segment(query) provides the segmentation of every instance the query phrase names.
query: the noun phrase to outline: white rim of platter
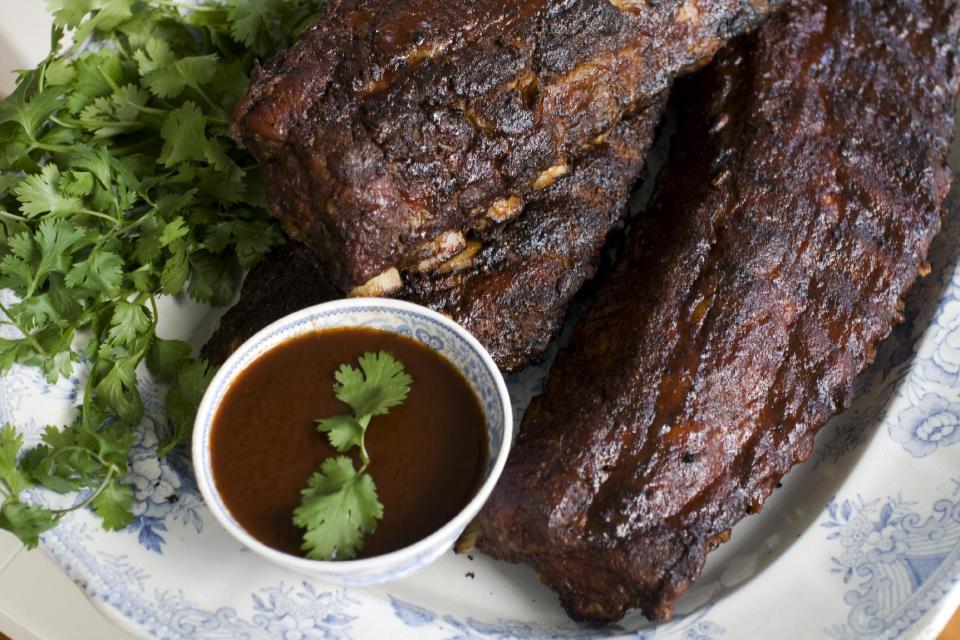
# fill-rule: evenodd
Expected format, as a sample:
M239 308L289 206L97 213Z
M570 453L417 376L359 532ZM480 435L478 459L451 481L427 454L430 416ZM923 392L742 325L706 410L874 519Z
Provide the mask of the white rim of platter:
M855 403L818 435L813 458L790 473L759 514L746 519L711 557L697 585L679 602L674 620L653 627L634 611L617 625L594 629L568 621L555 596L538 582L532 570L483 557L448 554L423 571L405 579L376 587L337 588L279 568L245 549L219 526L202 502L186 455L172 455L161 463L155 458L157 426L164 424L161 389L144 374L140 386L146 411L132 452L130 482L134 485L136 521L126 531L105 533L89 511L73 512L42 538L41 546L108 616L135 635L172 639L401 637L463 639L627 637L708 640L719 638L934 638L960 603L960 196L952 192L946 221L931 250L932 273L916 284L907 299L906 319L881 346L875 364L858 379ZM48 385L38 371L17 366L0 379L0 425L8 421L24 431L28 445L36 444L45 425L70 422L87 372L79 365L71 377ZM215 327L218 314L183 299L167 299L161 307L160 334L202 344ZM538 365L507 378L516 419L539 389L548 365ZM36 29L0 30L14 51L29 52L28 39L46 38L45 24ZM58 498L37 492L31 498L58 507ZM960 162L956 144L951 163L957 175Z

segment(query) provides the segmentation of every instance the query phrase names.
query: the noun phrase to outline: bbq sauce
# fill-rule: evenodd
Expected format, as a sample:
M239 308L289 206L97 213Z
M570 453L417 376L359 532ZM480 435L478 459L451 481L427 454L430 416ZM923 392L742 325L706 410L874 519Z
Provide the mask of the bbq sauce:
M232 516L256 539L280 551L300 556L303 530L292 524L292 513L301 501L300 491L325 459L339 455L316 428L313 420L351 412L333 393L334 373L344 362L356 367L358 358L366 352L387 351L401 362L413 380L408 398L385 415L373 417L365 438L371 461L368 471L373 477L385 513L373 533L366 536L358 558L380 555L410 545L442 527L466 505L479 487L488 452L484 412L476 395L464 377L443 355L420 343L396 334L365 328L348 328L313 332L288 340L258 357L230 386L215 416L211 436L212 465L215 484Z

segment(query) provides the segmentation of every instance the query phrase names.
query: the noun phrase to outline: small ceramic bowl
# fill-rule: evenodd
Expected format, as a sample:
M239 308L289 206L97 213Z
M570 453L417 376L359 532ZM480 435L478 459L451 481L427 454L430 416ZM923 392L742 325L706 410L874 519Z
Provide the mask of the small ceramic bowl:
M441 315L423 307L402 301L372 298L357 298L331 302L304 309L278 320L245 342L223 365L212 381L199 407L193 435L193 461L199 488L210 510L226 530L248 548L277 564L328 582L346 585L369 585L397 579L420 569L448 551L488 498L503 469L512 439L512 411L506 385L500 372L483 346L462 327ZM215 485L212 471L210 441L211 429L217 408L236 377L263 353L296 336L319 330L345 327L369 327L400 334L429 346L446 357L468 380L481 402L486 416L489 453L482 483L475 496L455 517L429 536L407 547L379 556L355 560L333 561L312 560L278 551L258 541L241 526L226 507Z

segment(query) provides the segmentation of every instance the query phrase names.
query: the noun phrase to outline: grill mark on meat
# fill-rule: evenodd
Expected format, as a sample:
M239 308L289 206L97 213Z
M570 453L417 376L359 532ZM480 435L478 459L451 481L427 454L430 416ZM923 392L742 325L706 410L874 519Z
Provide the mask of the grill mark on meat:
M612 622L634 606L661 620L700 572L706 556L747 513L757 511L784 474L811 454L815 432L850 400L853 378L872 360L875 346L902 315L902 296L925 264L924 257L939 224L949 179L945 158L954 126L960 22L959 0L799 0L752 35L727 46L707 69L680 85L678 127L668 163L659 177L650 210L635 223L622 263L602 283L526 416L500 483L478 519L480 549L506 560L531 564L575 619Z
M621 223L632 187L641 171L664 105L661 99L615 126L603 143L571 166L571 172L534 195L519 214L468 239L465 250L425 273L409 271L402 274L402 288L390 295L428 306L449 316L467 328L487 347L500 367L510 370L520 368L542 353L559 328L570 300L595 270L608 233ZM220 363L245 340L272 321L298 309L343 296L327 277L315 254L296 242L289 242L269 255L246 277L238 304L224 315L218 330L204 348L204 355L214 363Z
M563 161L573 162L626 115L648 106L676 75L706 61L723 42L757 23L779 0L748 2L744 0L669 0L618 7L606 0L480 0L464 4L429 0L412 4L403 0L340 0L287 51L255 69L248 94L238 106L231 133L256 155L264 173L271 209L290 236L314 249L334 285L345 291L390 268L409 262L411 254L443 233L468 231L497 199L516 197L526 202L538 187L538 176Z

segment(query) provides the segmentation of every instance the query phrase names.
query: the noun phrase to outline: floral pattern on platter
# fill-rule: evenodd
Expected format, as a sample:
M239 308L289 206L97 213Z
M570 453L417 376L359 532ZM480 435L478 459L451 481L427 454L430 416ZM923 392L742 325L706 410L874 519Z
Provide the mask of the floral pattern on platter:
M144 447L134 449L131 456L131 471L128 478L134 489L134 520L130 530L137 532L140 543L152 552L161 553L165 540L162 533L168 531L166 522L168 518L178 520L185 525L190 525L199 535L204 526L198 510L203 504L194 485L194 478L189 464L181 452L175 452L162 461L155 454L158 441L152 432L146 431L143 439L139 438L137 444Z
M919 404L904 409L890 425L890 437L913 456L919 458L927 456L935 452L938 447L950 445L960 442L960 404L938 393L932 392L923 395Z
M572 640L597 637L597 629L573 624L560 625L504 619L497 619L493 621L483 621L470 617L463 618L452 615L441 615L425 608L390 596L390 602L395 614L407 627L419 629L431 628L443 630L443 640L509 640L519 638L534 638L548 640ZM713 640L724 635L726 630L718 624L706 619L711 607L706 606L689 615L675 618L654 628L631 632L618 625L613 625L605 629L606 633L613 636L628 635L639 640L652 640L656 638L683 640Z
M84 524L70 523L48 534L44 542L53 555L68 564L81 559L97 566L98 577L112 586L106 594L91 593L155 636L167 640L189 640L239 638L254 640L344 640L357 636L350 631L360 614L358 601L345 590L323 590L306 581L261 587L250 595L253 615L244 618L232 606L210 611L198 606L180 592L150 592L145 588L150 577L124 557L101 554L94 559L86 550L90 539ZM423 630L430 628L439 631L445 640L575 639L596 637L596 629L570 624L561 625L506 619L488 621L439 614L391 596L389 600L395 617L407 628ZM625 634L638 639L714 640L725 635L727 630L707 618L711 608L707 605L694 613L655 627L635 632L615 626L608 629L615 635Z
M898 497L868 501L859 496L852 500L830 501L822 526L828 529L827 539L840 546L840 553L832 558L832 572L841 576L845 584L853 584L854 588L845 592L844 601L851 608L845 623L825 629L828 636L844 640L850 640L898 637L948 592L956 580L960 564L960 501L941 499L932 504L932 514L925 518L916 511L914 503Z
M359 602L342 590L323 590L306 581L281 582L257 589L250 594L250 617L243 617L232 607L222 607L211 611L198 605L180 591L150 591L147 587L150 577L127 558L103 553L91 554L88 550L91 537L84 524L72 521L45 536L44 543L50 553L67 568L79 562L85 569L93 571L97 581L111 586L104 592L98 592L93 585L81 583L92 595L153 636L167 640L191 640L241 638L252 640L344 640L351 637L350 630L352 623L357 619Z
M150 382L148 376L143 375L140 389L145 412L131 449L129 471L127 478L134 490L133 523L127 531L136 534L141 545L153 552L162 554L165 542L164 533L168 531L168 521L177 521L200 534L204 525L199 512L203 504L198 492L191 464L184 450L180 449L172 452L162 460L158 459L156 452L161 438L166 432L162 403L158 387Z
M917 375L899 392L907 401L907 405L889 425L890 437L913 456L919 458L931 455L940 447L952 445L960 441L960 398L955 390L960 384L960 268L958 268L941 303L936 317L917 353L915 366Z
M921 355L928 356L929 364L927 373L931 380L937 383L949 386L955 385L960 378L960 299L951 296L943 305L940 311L934 333L928 350Z

